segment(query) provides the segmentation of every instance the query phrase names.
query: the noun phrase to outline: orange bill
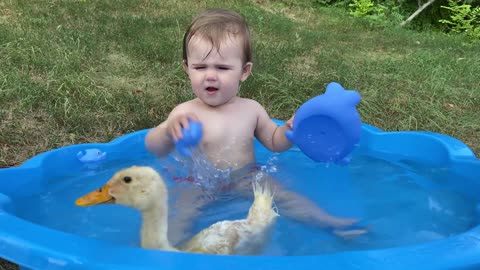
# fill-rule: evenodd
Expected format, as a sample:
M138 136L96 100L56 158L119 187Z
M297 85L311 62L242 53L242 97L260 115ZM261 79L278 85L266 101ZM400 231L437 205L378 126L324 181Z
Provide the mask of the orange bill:
M88 206L100 204L110 203L114 203L115 199L109 194L109 183L106 184L106 185L81 197L76 200L75 203L78 206Z

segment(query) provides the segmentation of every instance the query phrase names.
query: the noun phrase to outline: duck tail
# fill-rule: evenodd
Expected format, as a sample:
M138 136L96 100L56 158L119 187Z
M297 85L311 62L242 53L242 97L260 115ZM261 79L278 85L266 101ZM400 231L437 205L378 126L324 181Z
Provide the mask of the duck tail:
M271 184L267 181L253 181L252 186L253 186L254 200L252 205L249 210L247 221L252 224L268 227L274 223L276 218L279 216L278 212L274 204L274 192L272 191Z

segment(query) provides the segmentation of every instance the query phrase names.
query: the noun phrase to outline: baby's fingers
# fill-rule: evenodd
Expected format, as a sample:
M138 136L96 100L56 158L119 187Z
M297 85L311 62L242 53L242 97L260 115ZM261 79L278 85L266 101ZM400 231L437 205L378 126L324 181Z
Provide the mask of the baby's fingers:
M189 121L191 118L189 117L189 113L178 118L178 120L175 126L174 127L173 134L174 132L174 137L175 141L179 140L179 139L183 138L183 129L189 129ZM193 114L192 114L195 119L199 119Z
M177 141L183 137L182 132L182 127L180 123L177 123L173 125L170 131L171 136L172 136L174 141Z
M287 127L289 127L291 130L293 127L293 123L295 115L293 115L289 120L288 119L286 123Z
M183 129L189 129L189 119L188 115L184 115L186 116L180 118L179 120L180 124Z
M195 121L199 121L199 120L196 114L189 112L191 113L187 113L186 116L189 120Z
M190 128L189 121L199 121L198 117L193 113L185 113L187 114L180 115L174 118L172 122L173 122L170 129L170 133L175 142L183 138L183 129L188 129Z

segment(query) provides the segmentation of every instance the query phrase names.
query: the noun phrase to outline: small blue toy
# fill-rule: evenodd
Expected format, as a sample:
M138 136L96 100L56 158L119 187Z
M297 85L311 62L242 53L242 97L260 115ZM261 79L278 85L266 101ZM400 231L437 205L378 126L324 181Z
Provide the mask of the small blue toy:
M361 133L361 122L360 117L356 109L356 105L360 102L361 98L360 94L353 90L345 90L339 83L333 82L327 85L325 93L309 100L302 105L297 111L294 118L292 131L286 131L286 136L292 143L296 144L303 153L313 160L319 162L332 162L342 164L348 163L348 155L359 141Z
M106 152L103 152L99 149L94 148L92 149L86 149L77 153L77 159L83 163L88 163L97 162L105 159L106 157Z
M175 148L176 146L177 151L183 155L190 157L191 155L190 147L195 147L200 142L203 135L202 123L195 121L189 121L189 128L187 129L183 128L182 131L183 137L175 143Z

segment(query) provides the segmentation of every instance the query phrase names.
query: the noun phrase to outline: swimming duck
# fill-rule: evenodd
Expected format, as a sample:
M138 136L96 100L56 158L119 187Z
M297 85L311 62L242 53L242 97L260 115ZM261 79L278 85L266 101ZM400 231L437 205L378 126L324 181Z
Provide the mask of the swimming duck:
M167 238L168 228L168 193L166 185L162 177L151 167L132 166L117 172L104 186L81 197L75 203L79 206L87 206L106 203L114 203L135 208L141 212L142 219L141 236L141 247L171 251L180 251L172 245ZM268 183L261 184L253 182L254 200L245 219L230 221L220 221L201 231L190 240L180 246L181 251L197 253L220 254L232 254L253 255L258 253L268 239L269 231L279 214L273 207L273 194Z

